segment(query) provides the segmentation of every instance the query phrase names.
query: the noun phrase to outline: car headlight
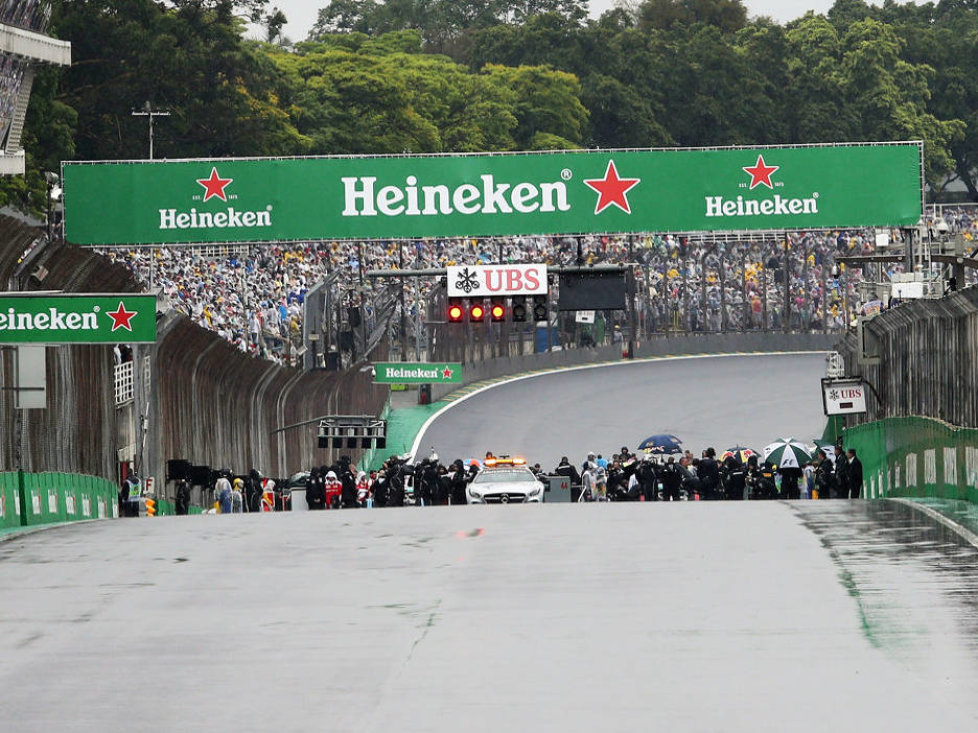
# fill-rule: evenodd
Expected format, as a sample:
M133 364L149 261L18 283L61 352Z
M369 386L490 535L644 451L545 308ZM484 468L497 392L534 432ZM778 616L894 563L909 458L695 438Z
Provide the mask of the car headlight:
M469 494L472 498L479 499L483 498L482 493L475 489L469 488L468 491Z
M538 496L541 492L543 487L538 484L536 487L530 490L527 494L528 497L534 497Z

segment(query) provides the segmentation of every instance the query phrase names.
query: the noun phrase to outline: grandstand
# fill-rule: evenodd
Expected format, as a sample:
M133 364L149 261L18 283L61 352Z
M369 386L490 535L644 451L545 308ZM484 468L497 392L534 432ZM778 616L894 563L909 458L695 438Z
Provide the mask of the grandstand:
M0 175L22 175L25 171L25 155L20 141L36 68L38 64L71 65L70 44L44 35L51 14L50 3L43 0L0 0Z

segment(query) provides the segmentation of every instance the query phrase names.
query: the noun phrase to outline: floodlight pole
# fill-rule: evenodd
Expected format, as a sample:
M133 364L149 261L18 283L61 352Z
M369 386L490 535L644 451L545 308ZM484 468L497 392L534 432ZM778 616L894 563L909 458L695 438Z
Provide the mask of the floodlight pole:
M170 111L153 110L151 102L148 101L144 103L143 111L133 111L130 116L143 116L148 117L149 123L149 160L154 160L154 144L153 121L154 117L166 116L170 116Z

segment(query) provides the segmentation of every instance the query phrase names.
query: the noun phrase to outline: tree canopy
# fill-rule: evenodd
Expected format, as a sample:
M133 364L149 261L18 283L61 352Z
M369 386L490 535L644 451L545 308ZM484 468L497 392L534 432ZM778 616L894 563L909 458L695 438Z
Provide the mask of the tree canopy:
M627 3L589 20L586 0L334 0L324 3L308 39L294 44L282 37L285 15L266 0L55 0L50 32L73 43L70 69L44 69L35 84L25 132L29 171L26 178L0 181L0 200L39 211L44 201L43 173L66 159L127 159L147 157L147 118L132 115L146 103L171 113L154 124L156 157L174 157L484 151L578 147L705 146L924 139L927 181L935 192L959 179L978 202L978 6L974 0L871 4L858 0L838 0L824 16L809 13L784 25L748 14L742 0L648 0ZM245 39L250 22L261 24L263 41Z

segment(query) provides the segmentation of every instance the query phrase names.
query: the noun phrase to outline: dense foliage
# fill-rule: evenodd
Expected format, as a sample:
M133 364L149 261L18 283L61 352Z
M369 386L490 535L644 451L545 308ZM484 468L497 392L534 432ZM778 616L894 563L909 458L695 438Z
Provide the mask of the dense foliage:
M826 16L809 13L787 24L749 16L740 0L644 0L588 20L586 0L337 0L324 6L309 38L295 44L282 37L283 15L264 0L56 0L50 33L73 43L73 65L67 70L44 70L36 83L25 134L30 170L28 178L5 181L0 197L37 210L44 199L42 170L57 170L59 160L141 158L147 155L147 118L131 116L148 101L171 116L155 121L156 157L236 156L473 151L586 147L710 146L714 145L924 139L927 181L936 192L958 178L978 198L978 0L869 5L861 0L838 0ZM258 20L266 29L265 42L245 40L246 22Z

